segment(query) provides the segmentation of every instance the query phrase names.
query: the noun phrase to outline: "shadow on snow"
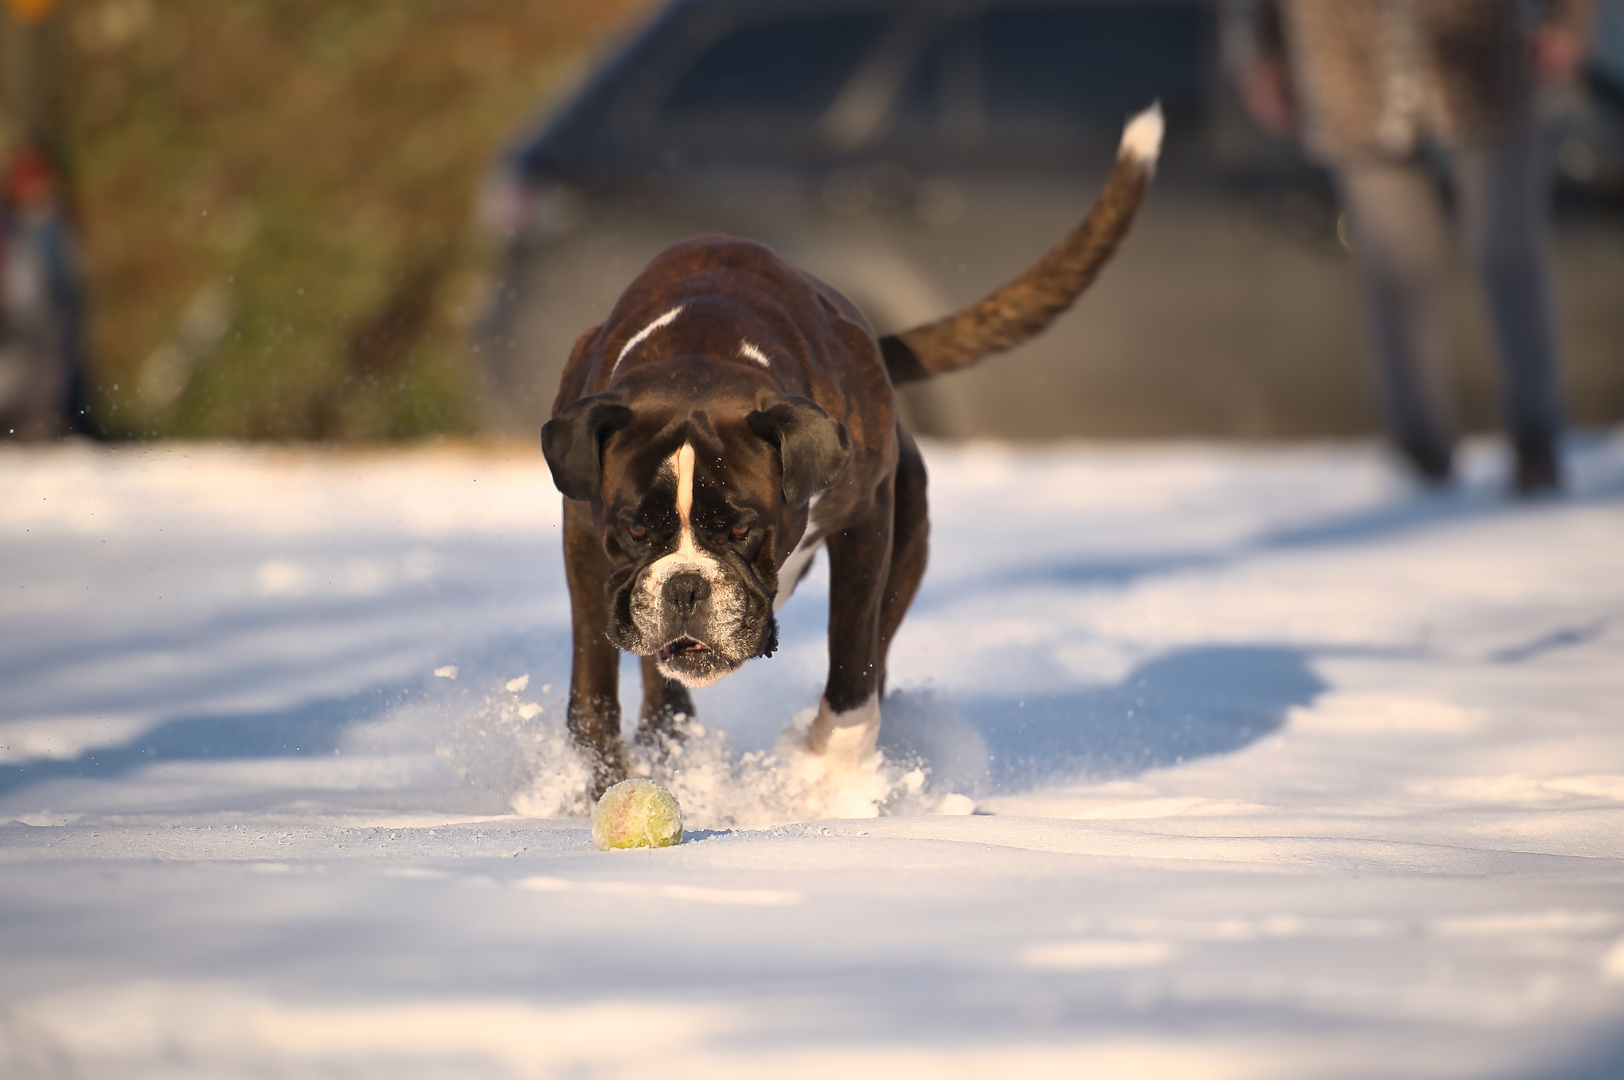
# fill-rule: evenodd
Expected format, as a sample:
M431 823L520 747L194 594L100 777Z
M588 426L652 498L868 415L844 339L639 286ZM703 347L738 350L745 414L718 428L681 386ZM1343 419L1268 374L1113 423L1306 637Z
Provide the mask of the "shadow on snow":
M370 720L387 707L400 703L400 694L386 698L381 689L345 697L318 701L266 712L184 718L162 723L142 733L125 746L91 748L70 759L37 759L14 765L0 766L0 797L32 785L66 778L115 779L141 767L164 761L249 759L275 757L330 757L340 745L344 732L352 725Z
M886 697L882 745L892 759L918 759L930 768L933 785L974 795L1021 790L1045 784L1132 775L1146 769L1237 750L1281 726L1288 708L1311 701L1323 687L1301 651L1271 647L1208 647L1180 650L1143 664L1119 684L1045 695L945 699L929 692L903 691ZM267 712L182 718L158 725L122 746L91 749L71 759L43 759L0 767L0 797L48 781L71 778L113 780L160 761L330 757L353 728L424 694L374 691Z
M994 591L1022 585L1126 585L1145 577L1182 571L1220 568L1260 553L1395 539L1432 528L1471 523L1531 509L1530 504L1514 502L1494 487L1476 486L1438 492L1422 492L1323 520L1282 527L1223 551L1157 555L1145 558L1109 558L1016 567L986 583ZM1542 505L1553 509L1610 503L1624 497L1624 474L1594 476L1563 497ZM932 608L961 597L934 597L927 590L921 597ZM1587 446L1600 440L1590 435L1570 440L1576 446Z
M1282 726L1289 708L1311 702L1325 687L1309 667L1307 653L1283 647L1223 647L1185 648L1146 662L1118 684L1054 694L964 698L950 704L927 692L901 692L886 699L881 743L890 757L917 757L930 767L934 783L973 795L1017 791L1048 784L1128 776L1153 768L1238 750Z

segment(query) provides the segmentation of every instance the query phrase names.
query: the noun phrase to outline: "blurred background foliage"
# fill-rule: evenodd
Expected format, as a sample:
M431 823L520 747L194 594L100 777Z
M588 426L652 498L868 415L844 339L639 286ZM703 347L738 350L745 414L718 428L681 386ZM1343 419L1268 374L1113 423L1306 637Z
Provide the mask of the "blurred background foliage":
M471 431L478 417L476 368L470 361L467 327L480 313L491 252L483 248L470 220L479 177L525 116L567 90L610 35L636 17L646 0L394 0L378 3L290 0L65 0L51 18L55 62L63 66L60 152L69 170L91 296L91 400L98 425L110 436L373 440Z

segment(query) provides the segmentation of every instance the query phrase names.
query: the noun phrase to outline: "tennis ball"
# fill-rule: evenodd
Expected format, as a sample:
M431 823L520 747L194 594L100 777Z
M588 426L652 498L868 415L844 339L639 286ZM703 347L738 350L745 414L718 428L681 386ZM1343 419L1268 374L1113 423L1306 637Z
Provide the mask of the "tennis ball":
M605 791L594 809L592 820L592 836L597 847L602 850L670 846L680 843L683 835L680 805L671 792L647 779L633 778L616 784Z

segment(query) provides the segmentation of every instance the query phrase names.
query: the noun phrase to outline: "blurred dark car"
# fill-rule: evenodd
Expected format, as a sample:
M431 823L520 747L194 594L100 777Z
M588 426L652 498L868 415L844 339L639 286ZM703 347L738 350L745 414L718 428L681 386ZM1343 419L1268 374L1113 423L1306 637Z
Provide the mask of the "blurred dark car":
M482 192L482 215L509 247L480 343L492 427L528 436L548 413L560 370L577 336L603 318L628 280L665 245L698 233L723 232L758 239L850 294L883 333L935 317L980 296L1035 260L1084 214L1112 162L1125 117L1160 98L1169 124L1157 185L1122 252L1075 311L1040 340L962 374L907 389L903 405L916 431L953 437L1158 436L1185 434L1296 436L1370 431L1373 423L1351 267L1325 180L1289 145L1262 137L1243 118L1221 63L1221 14L1215 3L1106 0L680 0L659 12L553 119L504 158ZM1598 366L1603 412L1624 413L1624 381L1610 344L1624 338L1624 264L1583 245L1561 259L1584 283L1567 308L1575 378ZM1586 192L1621 183L1624 134L1613 98L1586 117L1582 146L1564 145ZM1492 421L1493 379L1480 342L1466 336L1469 356L1460 373L1467 420Z

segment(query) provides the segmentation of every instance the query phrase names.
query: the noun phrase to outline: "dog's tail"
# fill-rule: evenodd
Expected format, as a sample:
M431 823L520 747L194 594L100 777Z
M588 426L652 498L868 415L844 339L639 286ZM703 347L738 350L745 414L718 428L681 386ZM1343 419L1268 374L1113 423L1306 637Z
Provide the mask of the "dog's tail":
M1165 127L1159 101L1131 119L1124 132L1117 160L1103 190L1083 222L1056 247L1022 275L968 308L939 320L879 339L885 363L893 384L911 383L966 367L986 356L1015 347L1043 331L1089 287L1127 232L1152 179Z

